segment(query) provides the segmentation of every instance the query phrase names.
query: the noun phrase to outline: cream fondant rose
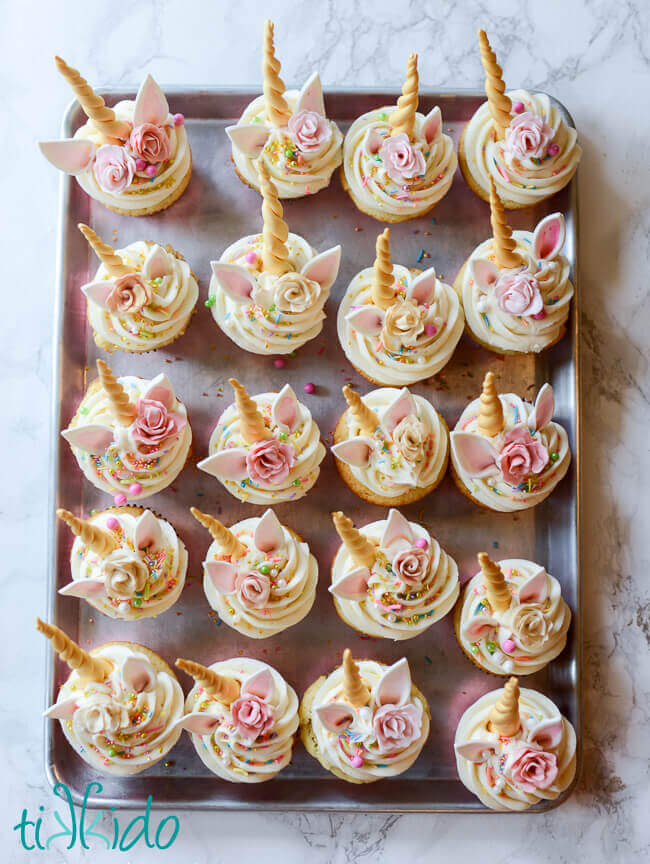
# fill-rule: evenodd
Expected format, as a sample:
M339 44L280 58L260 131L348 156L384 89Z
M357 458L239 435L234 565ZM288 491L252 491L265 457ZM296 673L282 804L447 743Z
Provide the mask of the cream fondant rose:
M144 123L132 130L129 140L129 145L136 157L150 164L158 164L170 159L170 145L168 137L164 129L151 123Z
M127 709L122 705L118 703L110 696L104 693L95 693L85 698L75 715L75 722L79 722L91 734L114 734L120 730L128 727L130 722Z
M383 162L388 175L399 184L425 174L426 170L426 163L420 148L411 144L408 135L404 133L386 137L379 150L379 155Z
M511 121L505 135L505 147L507 152L521 160L533 157L539 159L546 155L548 146L552 139L553 132L544 119L531 112L524 112L514 117Z
M423 581L426 576L429 565L429 555L423 548L413 546L401 551L394 557L392 564L392 568L394 572L401 580L407 584L415 584Z
M413 703L403 705L396 705L390 704L382 705L375 713L373 719L373 729L376 736L380 752L387 752L405 749L420 736L422 717L422 707Z
M495 289L495 295L499 309L513 315L522 316L536 316L543 310L544 306L537 279L530 273L526 271L520 271L515 273L505 273L499 276Z
M514 487L525 481L533 474L539 474L549 462L548 451L544 444L537 438L532 437L528 428L524 425L519 425L512 428L507 434L498 458L500 467L505 481Z
M114 280L114 287L105 302L111 312L120 314L127 313L135 314L151 302L153 295L152 289L142 278L139 274L133 273L119 277Z
M389 307L386 312L382 333L383 339L386 346L393 350L398 350L400 346L409 347L415 345L418 338L424 330L424 325L419 307L410 300L404 300Z
M552 785L558 774L557 758L555 754L529 746L524 745L515 751L507 760L505 770L511 777L513 781L527 793L534 793L538 789L545 789Z
M288 130L290 138L306 156L313 155L325 147L331 137L331 127L327 119L314 111L302 110L290 118L288 122Z
M393 431L392 437L394 442L403 458L411 464L415 464L423 459L425 455L428 436L424 425L418 418L413 415L406 415L397 425Z
M542 612L537 606L526 604L519 607L513 617L512 624L512 630L524 650L531 651L539 650L544 644L548 637L549 622Z
M250 571L250 572L238 574L235 581L235 589L241 604L248 608L263 608L267 603L270 593L271 586L269 577L257 571Z
M102 190L108 193L118 193L124 191L131 183L136 170L135 160L124 147L117 145L102 145L97 149L93 165L93 172L98 184Z
M278 278L275 284L274 295L276 307L282 312L302 313L313 307L317 303L322 289L319 284L298 273L288 273Z
M103 569L105 588L107 595L111 598L119 600L127 600L133 597L138 592L143 591L148 578L148 569L142 560L131 553L121 549L112 552L104 561Z
M241 696L232 704L231 711L235 726L239 734L246 742L251 743L266 732L273 726L274 718L273 708L265 701L253 694L246 694Z
M253 483L274 486L280 485L286 480L295 462L295 451L293 445L272 438L255 444L248 453L246 457L246 465L249 476Z

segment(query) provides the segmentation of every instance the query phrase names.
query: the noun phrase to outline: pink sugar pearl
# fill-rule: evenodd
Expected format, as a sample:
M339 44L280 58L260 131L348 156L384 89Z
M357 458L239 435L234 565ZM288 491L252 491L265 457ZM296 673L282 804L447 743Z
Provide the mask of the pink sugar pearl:
M546 312L544 308L537 313L531 316L534 320L543 320L546 316Z
M510 654L514 651L516 647L515 642L511 639L505 639L501 646L503 650L506 654Z
M307 382L304 386L303 390L307 394L312 394L315 392L316 388L315 384L311 382Z
M512 104L512 109L515 114L518 114L523 112L525 107L523 102L519 101L517 101Z
M138 158L135 163L137 172L138 171L143 171L146 169L147 163L142 159Z
M115 517L111 516L106 519L106 525L109 530L115 530L120 526L118 521Z
M138 496L142 491L142 487L140 483L135 482L129 486L129 494L133 496Z
M416 547L423 549L426 549L428 546L428 541L424 538L418 538L415 543Z
M549 156L554 156L558 154L559 150L559 146L555 143L551 143L548 148L547 152Z
M352 766L356 768L361 767L363 763L363 759L359 756L357 755L352 758L351 762Z
M149 165L146 169L145 172L148 177L152 178L156 176L157 172L157 168L153 165Z
M437 328L434 324L430 323L426 325L425 330L425 334L428 336L434 336L437 332Z
M116 506L124 506L127 502L127 496L123 493L117 493L114 497L114 502Z
M254 252L249 250L244 257L245 263L252 265L257 263L258 255Z
M276 369L280 369L284 368L285 364L285 360L281 358L278 358L274 359L273 364Z
M177 113L173 115L174 126L181 126L184 124L185 118L183 114L181 113Z

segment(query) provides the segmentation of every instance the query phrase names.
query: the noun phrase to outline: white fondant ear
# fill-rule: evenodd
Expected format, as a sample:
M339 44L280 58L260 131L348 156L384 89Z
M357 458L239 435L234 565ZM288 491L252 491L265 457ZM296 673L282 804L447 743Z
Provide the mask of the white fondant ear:
M328 590L332 594L342 599L355 601L359 602L368 599L367 589L370 574L367 568L363 567L359 567L354 569L343 576L335 583L329 586Z
M347 728L351 726L354 721L354 714L349 705L341 702L333 702L328 704L319 706L314 710L325 729L335 734L339 734Z
M331 450L334 456L352 467L367 467L370 463L374 447L373 439L359 436L339 443L332 446Z
M272 509L268 508L255 527L254 539L255 545L260 551L268 553L280 549L284 543L284 534L282 526Z
M251 159L256 159L260 154L264 148L268 137L269 131L265 124L245 124L229 126L225 130L234 146L243 153L243 155Z
M325 117L325 110L321 80L318 73L314 72L306 82L300 92L295 109L294 114L298 113L302 110L313 111Z
M165 374L161 373L153 378L150 382L148 387L143 394L142 398L155 400L160 402L169 410L173 409L176 399L173 387L171 383Z
M99 306L104 309L109 309L107 302L108 298L115 288L113 280L102 280L81 286L81 290L86 296L90 300Z
M201 712L193 712L182 717L177 721L176 725L180 726L190 732L202 736L211 735L218 726L220 721L219 717L214 716Z
M403 387L398 393L396 397L393 401L387 408L382 417L382 427L387 434L391 436L396 426L406 417L412 415L417 415L417 406L414 398L407 388Z
M477 434L453 431L450 435L451 442L454 453L462 469L472 477L480 478L491 474L498 457L498 453L488 440Z
M70 698L56 703L51 706L44 712L43 717L50 719L60 719L58 720L70 719L73 715L77 707L77 703L76 698Z
M150 123L156 125L163 125L169 116L169 106L166 97L159 86L150 74L148 74L139 89L135 102L133 117L134 128L144 123Z
M463 629L463 635L473 642L482 639L499 626L499 622L490 616L483 616L479 615L472 618L469 622Z
M407 658L402 658L386 670L382 675L377 685L375 700L377 707L386 704L400 705L406 703L409 698L411 690L411 676Z
M204 563L205 571L215 587L220 592L224 594L229 594L235 591L235 582L238 571L236 566L230 563L222 561L207 561Z
M563 214L558 212L545 217L536 227L533 239L533 253L536 258L542 260L552 260L557 256L564 244L566 236L566 228Z
M250 299L256 284L254 277L243 267L239 265L226 263L217 261L211 262L212 271L220 287L234 302L241 303L247 303Z
M157 518L150 510L146 510L137 520L134 533L135 549L139 550L151 547L155 550L161 546L163 538L161 526Z
M248 476L246 462L247 450L243 448L232 448L214 454L204 459L197 463L197 467L209 474L221 479L240 481Z
M373 156L377 154L383 143L384 139L380 134L375 127L371 127L366 134L363 145L363 147L368 155Z
M353 329L365 336L376 336L380 334L384 323L385 317L384 311L374 305L368 304L352 311L346 315L346 320Z
M156 243L154 246L150 248L146 256L142 271L145 279L153 279L169 275L172 271L172 267L169 255L165 249Z
M385 549L390 547L397 539L405 539L409 544L413 544L415 539L414 534L408 521L396 508L391 508L389 512L380 543L380 546Z
M88 424L88 425L71 428L63 430L61 434L68 442L72 446L95 455L99 455L104 453L114 439L114 432L110 427L100 424Z
M302 269L302 275L309 279L318 283L324 291L328 289L335 283L339 271L341 256L341 246L338 245L316 256L306 263Z
M530 732L528 738L530 742L535 743L544 748L550 748L558 746L561 741L563 733L563 721L561 717L543 721L536 725Z
M414 279L410 283L406 293L406 298L411 300L418 305L430 305L434 297L437 277L434 268L429 268Z
M88 169L93 161L95 150L94 144L88 140L78 139L62 139L53 141L39 142L39 148L47 160L56 168L72 175L77 175Z
M122 678L126 685L138 693L150 690L155 686L157 677L156 672L152 664L147 659L136 657L128 657L122 668Z
M253 695L266 702L270 701L275 691L275 687L272 675L269 669L262 669L248 678L243 684L241 688L241 694L245 693Z
M101 594L105 594L105 583L99 579L89 579L74 580L61 588L58 593L64 596L70 596L84 599L89 598L96 597Z
M272 418L274 422L283 432L287 431L292 432L297 424L298 416L298 402L295 393L289 384L285 384L275 398L272 405Z
M422 134L429 145L436 139L441 129L441 112L439 107L435 106L426 117L422 129Z
M491 261L485 259L477 258L470 260L469 264L470 274L477 285L482 291L487 293L497 280L499 271L495 264Z
M532 576L519 587L517 594L518 603L543 603L548 594L548 583L546 570L542 567Z
M494 752L494 743L487 741L471 741L464 743L455 745L456 753L469 761L479 763L483 762L490 754Z
M546 382L540 390L537 396L534 409L532 415L529 419L529 425L534 431L538 431L548 424L552 419L554 412L554 397L553 388Z

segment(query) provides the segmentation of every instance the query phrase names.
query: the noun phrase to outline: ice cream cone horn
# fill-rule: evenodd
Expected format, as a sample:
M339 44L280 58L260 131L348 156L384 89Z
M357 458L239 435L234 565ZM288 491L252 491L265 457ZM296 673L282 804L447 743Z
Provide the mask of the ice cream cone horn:
M389 121L391 128L391 136L401 133L406 133L412 142L414 136L416 113L418 105L418 87L419 81L417 67L418 55L413 53L408 56L407 67L407 76L402 88L402 94L397 101L397 109L390 114Z
M362 434L371 434L379 425L379 420L377 416L363 401L360 395L351 386L347 385L343 387L343 392L353 419L357 423L359 430Z
M496 389L494 372L488 371L485 376L482 387L482 392L480 396L480 404L478 418L478 423L479 431L484 435L492 437L502 431L504 424L503 408Z
M254 400L250 397L245 388L237 379L232 378L228 380L235 393L235 402L239 414L241 434L245 441L252 444L272 437L271 431L267 427L263 417Z
M120 545L112 533L88 521L81 519L64 509L57 509L56 516L67 524L75 535L80 538L84 545L101 558L105 558Z
M81 648L60 629L37 618L36 623L37 630L45 635L52 643L52 647L71 669L76 671L82 678L97 682L103 682L108 676L113 668L109 660L93 656Z
M291 267L288 261L288 251L286 243L288 238L288 227L283 218L283 208L278 197L277 190L269 175L264 163L260 160L259 169L260 190L263 198L262 210L263 224L263 248L262 259L264 271L276 275L281 275L290 271Z
M503 573L498 564L492 561L486 553L479 553L478 558L487 592L487 598L493 610L500 612L504 612L509 608L511 601L511 596Z
M354 707L362 707L368 704L370 697L370 691L368 687L362 679L357 665L352 656L350 649L345 649L343 656L343 694L346 701Z
M358 566L371 568L376 558L376 548L353 524L351 520L340 511L332 513L333 523L340 538L353 560Z
M386 228L376 239L376 256L373 267L373 276L371 294L374 305L384 310L390 307L395 301L393 267L390 254L390 229Z
M498 268L515 268L521 266L523 262L521 256L516 250L516 242L513 238L511 229L507 222L505 210L496 190L494 180L490 175L490 198L491 222L493 234L496 263Z
M503 80L502 71L496 60L496 56L490 45L488 38L484 30L479 30L479 42L481 61L486 75L485 88L490 113L492 117L498 140L502 140L511 120L512 103L509 97L505 95L506 84Z
M291 115L288 105L284 97L285 85L279 75L281 65L275 56L274 43L274 25L270 20L266 20L264 30L263 59L262 67L263 75L263 92L265 100L267 116L272 125L280 127L286 126Z
M98 358L97 363L97 368L101 383L109 402L113 414L118 423L123 426L129 426L132 422L136 414L136 408L130 401L128 396L121 384L104 361Z
M202 687L206 694L214 698L226 706L235 701L239 696L241 687L237 680L229 676L221 675L211 669L193 661L179 658L175 664L178 668L184 671L192 677L198 685Z
M77 226L110 275L114 277L120 277L132 271L115 252L112 247L102 241L95 231L83 223L79 223Z
M517 678L511 677L507 681L499 698L492 708L488 716L489 726L501 736L509 737L515 735L521 726L519 711L519 690Z
M126 122L117 120L114 111L106 106L103 98L96 94L84 78L77 71L66 64L60 57L56 56L55 61L58 70L70 85L76 97L87 116L99 132L107 138L125 140L130 136L131 128Z
M240 559L246 552L246 548L235 536L231 531L215 518L208 514L202 512L195 507L190 507L191 513L198 522L208 529L212 537L219 545L224 555L230 555L232 559Z

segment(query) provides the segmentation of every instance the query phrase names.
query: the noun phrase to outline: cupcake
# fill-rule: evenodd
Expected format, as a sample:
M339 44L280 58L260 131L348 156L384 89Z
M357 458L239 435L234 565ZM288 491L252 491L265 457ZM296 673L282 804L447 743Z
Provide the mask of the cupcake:
M340 418L335 429L333 452L340 475L351 490L360 497L372 504L402 506L420 499L437 487L446 472L448 460L448 430L444 419L425 398L410 393L407 388L379 388L362 397L347 384L342 390L349 407Z
M191 511L195 518L208 529L214 541L208 550L204 563L204 590L209 603L224 622L239 632L252 638L267 638L283 631L302 620L312 608L318 579L318 565L308 546L299 535L281 524L272 510L268 508L263 516L246 519L228 529L213 517L193 507Z
M452 475L460 491L476 504L496 512L510 512L534 507L548 497L567 472L571 459L567 434L563 427L552 421L554 410L553 388L545 383L540 390L534 406L514 394L497 394L493 372L488 372L484 379L481 396L468 404L450 435Z
M415 762L429 735L430 713L426 699L412 683L407 659L403 658L391 666L370 660L354 661L348 648L343 656L343 664L327 676L322 676L310 686L303 696L300 707L301 737L308 752L336 777L352 783L366 783L402 774Z
M382 222L394 223L419 217L431 210L449 191L457 165L457 159L451 138L443 134L440 108L436 106L425 116L418 112L418 87L417 54L411 54L408 59L406 80L396 106L386 106L363 114L353 122L345 137L340 175L342 184L360 211Z
M169 344L184 333L194 310L198 297L198 286L196 278L184 258L169 246L164 247L152 242L138 241L116 251L101 240L95 232L86 225L80 224L79 228L102 263L92 281L80 287L88 301L88 319L98 347L110 352L117 349L133 353L148 352Z
M139 500L155 494L170 485L183 468L191 447L192 435L185 406L176 398L171 384L163 373L150 380L130 376L115 377L104 361L97 360L98 378L91 383L68 428L61 433L70 445L81 470L96 488L114 495L117 506L125 504L127 499Z
M509 678L504 688L488 692L468 708L460 719L455 736L455 750L458 773L461 781L487 808L504 811L524 811L543 800L552 801L568 789L576 774L576 735L573 727L550 699L532 689L519 689L517 678Z
M37 619L37 629L51 640L53 648L72 671L59 690L57 700L45 713L46 718L59 720L64 734L72 747L85 762L102 774L124 776L140 773L163 759L175 744L181 732L178 722L183 714L183 692L171 668L156 653L141 645L129 642L109 642L87 652L70 639L61 629Z
M533 232L519 231L513 232L506 222L503 207L497 195L493 180L490 176L490 197L493 237L480 244L463 265L453 285L463 305L467 330L480 345L499 354L520 354L539 353L557 343L564 335L574 289L569 277L570 264L560 252L565 242L565 222L561 213L554 213L542 219Z
M286 354L298 349L321 332L325 317L324 306L337 276L341 257L341 246L336 246L318 255L300 235L289 234L275 187L268 174L264 163L260 163L260 179L263 201L263 233L245 237L228 247L219 260L211 262L212 274L208 303L217 326L242 349L257 354Z
M546 94L517 90L506 93L501 69L484 31L479 30L479 42L482 64L486 75L485 86L487 101L480 106L465 126L459 143L458 156L463 176L473 192L484 200L489 202L491 176L505 208L515 209L536 205L564 188L574 175L582 154L575 129L566 124L558 108Z
M280 66L274 51L274 26L268 19L265 23L263 55L263 94L252 101L245 109L237 124L225 129L232 143L232 157L238 177L247 185L259 191L258 170L262 163L271 176L282 199L301 197L316 193L329 185L332 174L341 163L342 135L336 124L326 117L321 82L317 73L313 73L300 91L295 90L285 91L285 85L279 76Z
M370 523L358 530L341 511L332 514L335 527L342 543L333 561L330 588L337 612L343 621L361 633L381 638L404 640L417 636L449 612L459 596L458 566L422 525L408 521L395 509L390 509L387 519Z
M351 281L339 306L337 321L338 337L347 358L360 374L376 385L406 386L430 377L442 369L450 360L464 329L464 317L459 299L452 287L439 280L433 267L423 272L392 264L389 250L390 228L377 237L375 266L361 270Z
M279 393L264 393L251 397L237 379L229 379L235 393L235 402L223 412L211 436L209 445L210 455L197 464L200 469L217 478L233 496L246 503L267 505L296 500L304 496L318 479L325 449L320 440L320 431L306 406L298 401L293 390L287 383Z
M205 667L190 660L177 660L176 665L195 679L195 685L187 696L184 715L178 724L189 731L196 751L207 768L222 779L237 783L257 783L269 780L289 764L298 725L298 698L294 690L274 668L256 659L237 657Z
M148 510L133 506L125 506L96 513L88 520L83 520L62 509L57 510L57 516L69 526L76 538L71 551L72 581L59 590L60 594L82 598L99 611L113 618L127 621L156 616L170 608L179 597L184 585L188 560L185 546L169 523Z
M192 157L182 114L171 115L165 95L149 74L140 87L135 101L123 100L109 108L80 75L57 56L55 61L59 71L70 85L88 120L70 139L41 142L39 146L44 156L58 169L76 176L80 186L91 197L118 214L136 216L152 214L168 207L180 197L189 182L192 169Z
M481 570L465 585L462 598L457 606L454 621L457 639L462 650L479 668L496 675L526 675L539 671L561 653L565 646L572 613L562 597L560 583L536 563L523 559L508 559L495 563L483 552L478 557Z

